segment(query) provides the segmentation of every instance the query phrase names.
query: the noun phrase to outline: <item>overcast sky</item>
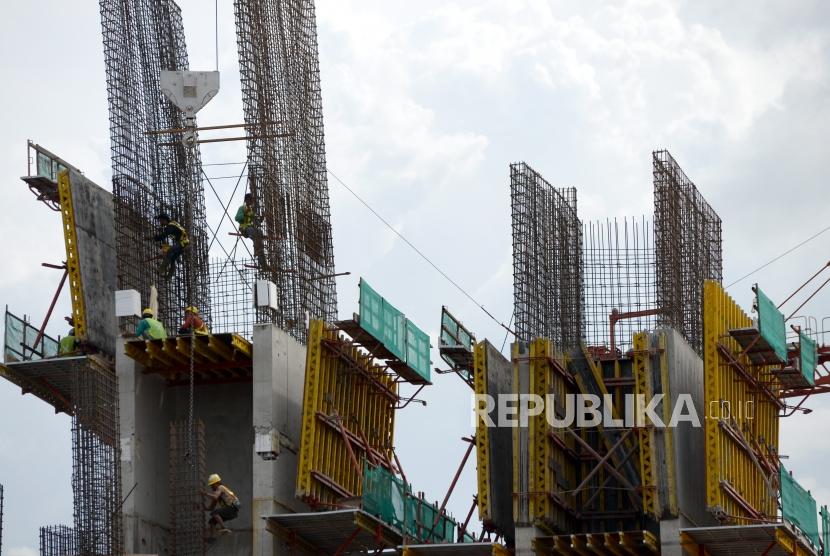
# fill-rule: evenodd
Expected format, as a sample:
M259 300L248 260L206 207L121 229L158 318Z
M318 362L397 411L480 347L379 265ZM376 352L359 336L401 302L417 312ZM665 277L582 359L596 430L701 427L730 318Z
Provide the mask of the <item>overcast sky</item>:
M524 159L556 186L576 186L582 220L652 213L651 150L667 147L724 221L724 282L728 284L828 226L830 94L830 2L816 1L653 2L461 1L427 0L416 2L322 0L317 7L328 166L493 314L507 322L513 305L508 163ZM100 185L109 188L109 141L104 68L97 2L36 1L3 3L0 12L0 179L2 190L0 304L40 322L61 275L39 264L64 260L59 215L38 204L18 177L26 173L25 142L29 137L74 164ZM336 265L353 275L338 282L341 316L357 310L357 278L362 276L436 339L441 305L448 305L477 335L501 345L505 333L370 214L342 186L330 182ZM7 490L3 549L6 556L29 556L37 550L37 528L44 524L71 523L69 420L4 380L0 383L0 481ZM398 416L397 444L408 478L431 499L442 498L466 446L459 439L469 433L470 391L453 376L439 377L423 396L428 406L411 405ZM780 447L796 477L823 504L830 504L830 490L825 479L830 443L818 429L830 422L830 398L808 401L813 413L783 420ZM748 310L751 283L758 281L773 299L783 299L830 258L828 232L729 290ZM231 0L219 0L221 92L199 116L202 126L242 122ZM192 69L214 69L214 19L204 0L181 0ZM226 143L202 148L205 163L234 163L244 160L244 145ZM475 489L472 461L449 506L462 519ZM825 291L800 311L820 319L830 314L830 296ZM64 334L61 316L70 312L64 296L49 332ZM234 165L206 167L209 176L222 179L241 169ZM214 226L220 218L217 200L207 193L209 220ZM220 196L228 196L236 180L215 179Z

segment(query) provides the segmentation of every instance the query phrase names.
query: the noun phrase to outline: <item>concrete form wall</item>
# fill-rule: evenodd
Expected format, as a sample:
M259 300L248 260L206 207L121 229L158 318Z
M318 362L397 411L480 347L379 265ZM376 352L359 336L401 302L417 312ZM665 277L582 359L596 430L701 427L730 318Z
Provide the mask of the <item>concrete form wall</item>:
M283 447L277 459L266 461L258 455L253 454L253 554L264 556L290 554L289 549L273 535L265 530L265 523L261 516L283 513L308 511L310 509L295 498L295 490L298 459L296 451L300 444L302 405L305 371L306 347L272 323L254 326L253 409L253 428L259 434L274 433L276 438L282 438Z
M87 341L110 355L114 353L117 324L115 316L114 295L117 280L113 203L112 194L98 186L78 172L70 169L70 185L77 237L77 245L82 283L87 331Z

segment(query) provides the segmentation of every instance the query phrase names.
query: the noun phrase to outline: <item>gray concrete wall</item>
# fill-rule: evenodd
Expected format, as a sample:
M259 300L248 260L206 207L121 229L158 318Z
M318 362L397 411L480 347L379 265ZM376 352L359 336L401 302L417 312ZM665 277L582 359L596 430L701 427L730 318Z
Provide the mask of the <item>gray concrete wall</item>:
M489 427L488 431L490 483L490 504L493 523L512 545L515 535L515 528L513 520L513 429L508 427ZM496 347L485 340L486 344L487 393L497 400L500 394L511 394L513 390L513 366L511 361L503 356Z
M124 354L123 344L125 340L119 338L116 353L116 371L118 380L120 409L120 428L122 455L122 491L125 496L135 486L123 506L125 541L125 552L130 553L166 553L169 518L168 485L169 422L172 414L167 399L166 385L158 375L143 375L141 366Z
M252 417L252 385L248 383L236 384L198 385L194 390L194 417L204 423L206 452L206 475L218 473L224 482L240 499L241 507L237 518L225 524L233 533L219 539L214 549L226 555L248 555L252 553L252 452L253 440ZM168 387L168 400L174 407L175 419L187 420L189 404L189 386ZM205 489L207 479L205 475Z
M693 427L689 422L681 422L674 430L674 451L678 508L680 515L685 520L683 526L700 526L719 525L706 508L706 493L705 432L703 427ZM669 386L673 408L676 407L679 394L690 394L702 426L705 419L703 361L679 333L671 329L663 329L659 331L666 334L667 353L669 372Z
M98 186L78 172L70 169L70 184L77 236L77 245L83 290L87 331L87 341L106 353L112 355L115 349L117 325L114 304L114 293L117 283L113 201L112 194Z
M302 405L305 371L306 347L271 323L254 326L253 397L253 426L255 431L265 434L273 431L275 437L283 439L283 446L277 459L268 461L253 453L253 554L264 556L288 554L288 548L267 531L262 516L282 513L308 511L309 508L295 498L295 489L298 458L296 452L300 442Z

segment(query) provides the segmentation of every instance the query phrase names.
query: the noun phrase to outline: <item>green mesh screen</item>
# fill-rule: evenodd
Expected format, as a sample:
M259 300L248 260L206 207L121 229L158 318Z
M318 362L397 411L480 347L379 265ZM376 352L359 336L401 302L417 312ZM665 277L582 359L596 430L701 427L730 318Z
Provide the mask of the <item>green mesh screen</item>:
M817 519L817 509L816 502L810 493L798 484L782 464L780 468L781 495L782 511L784 519L794 524L818 547L819 543L819 537Z
M815 371L817 363L817 349L816 342L802 333L799 333L800 345L800 365L801 371L804 377L811 386L815 384Z
M756 287L757 294L758 318L758 323L760 334L773 349L776 355L783 361L787 360L786 334L783 314L779 311L775 305L760 289Z
M430 353L430 340L428 335L407 319L406 322L406 364L427 381L429 381L431 368Z
M823 506L820 512L822 527L822 538L823 548L822 552L823 556L830 556L830 513L828 510L827 506Z
M402 312L383 299L383 333L379 338L383 343L386 348L402 361L406 361L406 351L405 318Z
M374 290L361 278L359 285L359 289L360 295L359 300L360 326L375 338L382 339L383 329L383 298Z
M29 360L35 360L58 356L58 342L45 334L35 350L31 350L38 334L38 330L13 314L6 311L5 315L4 342L3 358L5 363Z
M436 521L438 507L412 495L410 486L404 485L403 481L382 467L374 467L365 462L363 477L362 509L401 531L406 522L406 534L423 542L455 542L456 521L443 516Z

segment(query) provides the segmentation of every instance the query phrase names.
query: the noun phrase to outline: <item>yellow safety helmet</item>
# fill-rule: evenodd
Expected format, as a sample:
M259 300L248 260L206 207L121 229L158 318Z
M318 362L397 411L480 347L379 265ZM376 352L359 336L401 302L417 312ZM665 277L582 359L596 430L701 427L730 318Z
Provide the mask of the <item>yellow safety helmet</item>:
M198 314L199 312L198 308L194 306L190 306L185 309L185 312L189 312L194 314Z
M209 476L208 480L208 484L209 486L213 486L213 485L221 482L221 477L217 474L214 473Z
M147 316L154 317L155 314L152 308L145 308L142 312L142 316Z

